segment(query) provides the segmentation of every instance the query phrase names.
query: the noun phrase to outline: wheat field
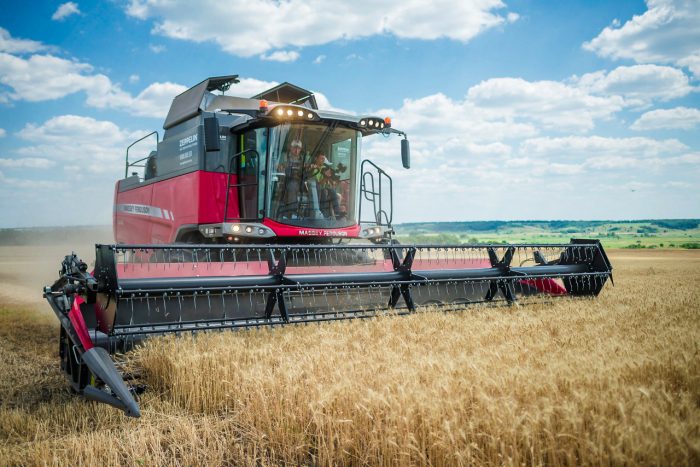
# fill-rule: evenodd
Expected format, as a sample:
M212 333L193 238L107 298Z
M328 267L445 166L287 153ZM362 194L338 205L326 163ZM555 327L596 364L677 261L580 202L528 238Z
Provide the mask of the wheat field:
M338 465L639 465L699 465L700 457L700 251L612 251L616 287L607 286L596 300L558 300L514 307L472 307L451 314L429 309L407 317L384 317L376 319L153 340L127 356L126 367L149 387L141 397L142 419L134 420L107 406L87 402L70 394L57 367L57 319L42 304L30 305L6 299L0 311L0 465L180 465L211 464L248 465L291 464Z

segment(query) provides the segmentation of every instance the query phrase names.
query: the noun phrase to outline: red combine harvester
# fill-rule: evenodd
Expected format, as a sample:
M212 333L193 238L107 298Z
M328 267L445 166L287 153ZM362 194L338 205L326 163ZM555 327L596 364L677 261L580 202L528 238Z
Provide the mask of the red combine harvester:
M108 403L135 417L141 414L132 387L127 387L110 354L127 351L149 336L371 317L390 311L395 314L413 313L421 305L461 308L468 303L507 302L538 296L595 296L601 291L613 270L599 241L574 239L568 244L460 245L400 245L392 239L392 179L373 162L361 159L361 143L365 137L400 135L403 167L410 167L409 144L405 133L393 128L388 117L356 116L320 110L312 93L287 82L249 99L224 95L238 76L208 78L175 98L165 121L163 141L155 131L127 148L125 177L115 187L114 225L115 245L97 245L94 271L74 255L65 256L59 279L43 293L62 324L59 345L61 365L75 391L92 400ZM130 160L129 149L150 136L156 138L157 150L142 158Z

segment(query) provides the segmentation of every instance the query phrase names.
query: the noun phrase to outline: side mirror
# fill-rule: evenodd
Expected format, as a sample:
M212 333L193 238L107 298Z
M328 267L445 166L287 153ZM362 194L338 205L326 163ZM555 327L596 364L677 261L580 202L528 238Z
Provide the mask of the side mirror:
M401 150L402 164L405 169L409 169L410 167L410 152L409 141L406 139L402 139L401 142Z
M204 117L204 141L205 151L208 152L219 151L220 149L219 128L218 121L216 117Z

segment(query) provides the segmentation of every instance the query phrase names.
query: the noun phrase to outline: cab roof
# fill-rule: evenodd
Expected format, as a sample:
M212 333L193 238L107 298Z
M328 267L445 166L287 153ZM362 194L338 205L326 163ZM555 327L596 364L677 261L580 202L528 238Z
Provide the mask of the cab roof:
M222 109L248 109L257 108L261 99L272 101L279 103L300 105L311 109L318 110L317 102L313 92L287 82L281 84L249 98L213 94L213 90L224 92L230 89L231 85L239 82L238 75L226 75L228 76L210 77L190 88L174 98L163 126L166 130L197 115L203 110L208 110L214 107Z

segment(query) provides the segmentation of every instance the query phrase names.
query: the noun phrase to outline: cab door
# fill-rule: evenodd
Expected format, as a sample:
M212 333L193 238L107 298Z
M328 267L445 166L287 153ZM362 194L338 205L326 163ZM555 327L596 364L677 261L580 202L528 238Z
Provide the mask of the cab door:
M238 173L238 180L240 215L241 220L259 220L263 218L267 173L267 146L268 128L259 128L241 134L239 138Z

